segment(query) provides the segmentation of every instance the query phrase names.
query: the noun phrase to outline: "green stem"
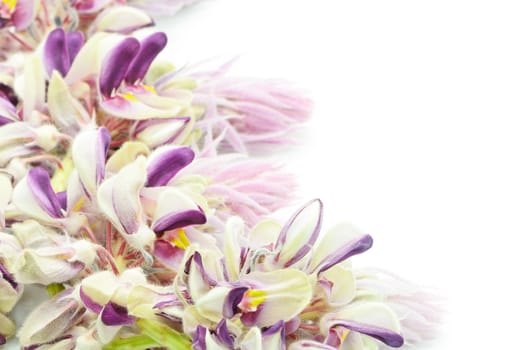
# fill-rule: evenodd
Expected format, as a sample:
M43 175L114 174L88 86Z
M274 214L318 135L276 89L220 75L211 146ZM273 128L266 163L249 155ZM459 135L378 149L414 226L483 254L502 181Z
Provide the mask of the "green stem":
M125 338L121 338L115 339L106 345L104 346L103 350L139 350L160 347L158 343L149 337L145 335L136 335L138 336L133 336Z
M151 338L160 345L167 348L169 350L188 350L192 349L192 344L190 339L184 334L178 332L174 330L169 327L155 321L143 319L139 319L136 324L144 335Z
M49 297L53 297L61 292L65 289L64 285L57 283L52 283L47 286L46 285L46 290L49 296Z

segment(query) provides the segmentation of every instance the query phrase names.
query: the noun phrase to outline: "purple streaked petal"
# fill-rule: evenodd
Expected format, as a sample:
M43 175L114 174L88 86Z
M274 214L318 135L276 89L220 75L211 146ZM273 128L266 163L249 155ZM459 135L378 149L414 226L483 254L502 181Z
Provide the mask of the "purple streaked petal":
M195 332L192 343L192 349L197 350L207 350L206 341L206 334L208 331L204 326L200 325L198 325L195 331Z
M348 320L339 319L332 322L332 327L340 326L348 329L352 331L361 333L367 335L376 339L391 347L399 347L403 346L404 342L404 338L399 334L388 329L380 327L365 324Z
M84 305L90 310L95 313L100 313L103 308L103 306L99 304L89 297L84 291L82 285L79 290L80 298Z
M62 210L66 211L67 209L67 191L61 191L56 194L59 201L60 205L62 209Z
M142 80L145 76L152 62L155 58L163 49L167 43L167 37L165 33L161 32L157 32L149 36L141 41L139 51L130 64L125 79L127 83L134 84Z
M244 295L249 288L241 286L242 287L236 287L231 290L227 295L223 307L223 316L227 318L232 318L236 314L240 312L238 305L242 300Z
M208 285L213 286L213 287L217 285L217 281L211 277L209 273L205 270L202 259L201 255L198 251L193 254L192 260L195 264L198 269L199 272L203 279Z
M216 329L215 332L218 340L229 348L231 349L234 348L234 341L233 337L230 333L226 323L226 319L222 319L218 324Z
M372 247L373 243L373 238L368 234L361 237L360 239L348 242L347 241L344 245L321 261L314 270L320 272L325 271L337 264L347 259L352 256L363 253Z
M132 324L136 322L136 318L134 316L130 316L126 307L110 302L105 305L101 313L101 318L102 322L106 325L113 326L124 325L128 325Z
M84 39L84 34L80 31L72 31L74 32L70 32L66 33L66 45L69 61L69 66L70 66L84 44L85 38Z
M153 308L160 309L166 307L174 306L178 306L182 304L181 303L179 299L175 296L172 298L174 299L166 300L156 303L153 307Z
M303 240L302 246L298 248L296 253L289 259L285 262L284 266L287 267L302 259L310 250L317 239L321 229L323 213L323 203L318 199L314 199L306 204L301 208L290 218L281 231L277 240L276 248L282 248L285 244L287 240L290 229L300 218L311 205L315 205L318 206L317 220L312 230L307 238ZM280 251L277 257L277 261L280 257Z
M96 183L99 184L104 178L105 174L105 170L106 158L108 151L111 139L110 133L108 129L103 127L98 129L97 141L96 146L96 175L95 173L96 179Z
M0 276L5 280L15 289L17 289L18 285L14 278L0 262Z
M51 77L53 70L56 70L64 77L67 73L70 67L71 62L68 56L68 52L66 40L66 35L64 29L60 28L57 28L50 32L44 46L44 64L49 77Z
M103 62L99 80L99 88L103 96L108 97L112 95L113 91L119 87L125 77L127 71L130 64L140 49L140 44L137 39L130 37L125 39L107 54Z
M27 183L35 199L39 205L41 207L51 216L55 218L59 218L63 217L60 201L51 186L49 174L42 168L38 167L30 170L27 177Z
M0 345L4 345L7 341L5 336L0 333Z
M168 148L162 152L159 153L152 158L147 167L147 187L164 186L182 169L193 161L195 155L193 150L187 147L178 147L176 148Z
M205 214L201 208L198 210L188 210L180 212L172 213L166 215L158 219L154 224L152 229L155 233L159 235L166 231L184 227L192 225L200 225L206 223L206 218Z

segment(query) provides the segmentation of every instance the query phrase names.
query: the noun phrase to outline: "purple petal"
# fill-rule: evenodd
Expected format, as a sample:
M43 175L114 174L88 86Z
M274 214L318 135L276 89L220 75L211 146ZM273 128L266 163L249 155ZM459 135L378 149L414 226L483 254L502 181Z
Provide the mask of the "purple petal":
M137 39L130 37L125 39L112 50L108 53L103 62L99 80L99 87L103 96L107 97L111 96L113 91L119 87L123 80L130 64L140 49L140 44Z
M9 101L12 106L13 113L16 113L16 109L17 108L13 107L17 105L19 101L17 96L12 87L3 83L0 83L0 98L1 96L5 97L5 99Z
M284 329L284 321L280 320L282 321L280 321L269 327L265 330L262 333L263 336L267 336L272 335L280 331L283 331Z
M230 333L226 323L226 319L222 319L217 326L215 332L218 340L229 348L232 349L234 348L234 341L233 337Z
M0 345L4 345L6 342L7 341L5 336L0 333Z
M235 287L228 293L224 302L223 309L223 316L227 318L232 318L236 314L240 312L238 305L242 300L244 295L249 288L247 287Z
M157 239L154 244L154 256L162 263L177 270L184 256L185 250L179 248L173 245L169 242L162 239Z
M69 61L69 65L70 67L72 63L83 45L85 40L84 35L81 31L73 31L75 32L70 32L66 33L66 45Z
M0 276L5 280L16 290L18 285L14 278L0 262Z
M198 210L188 210L180 212L172 213L166 215L157 220L154 224L152 228L155 233L159 235L166 231L184 227L192 225L198 225L206 223L206 218L205 214L201 208Z
M169 148L165 151L157 155L149 164L147 168L147 187L164 186L182 169L193 161L195 155L192 149L185 147L179 147L177 148Z
M66 76L67 73L70 67L70 59L68 56L65 31L61 28L57 28L50 32L44 46L44 64L49 77L52 75L53 70L57 70L62 76Z
M343 261L354 255L360 254L371 248L373 244L373 238L369 235L363 235L360 239L353 241L347 242L343 246L333 253L329 255L319 263L315 269L315 271L322 272Z
M110 301L103 309L101 314L101 318L102 322L106 325L113 326L124 325L128 325L132 324L136 322L136 317L128 315L128 311L126 307L116 304Z
M248 327L252 327L256 325L261 312L262 308L264 304L262 304L258 306L256 311L254 312L247 312L243 314L240 318L241 321L244 326Z
M193 339L192 345L192 349L197 350L207 350L206 342L205 337L206 339L206 334L208 330L203 326L200 325L196 327L195 333Z
M51 186L49 174L42 168L38 167L30 170L27 177L27 183L35 199L42 208L51 216L55 218L62 218L63 216L59 199L53 190Z
M165 33L161 32L157 32L149 36L141 41L139 51L131 63L126 74L126 82L130 84L134 84L143 79L147 72L152 62L155 58L163 49L166 45L167 41L167 37Z
M61 191L56 194L59 201L60 205L62 209L62 210L66 211L67 209L67 192L65 191Z
M2 126L9 123L13 122L13 120L0 115L0 126Z
M349 330L361 333L367 335L376 339L391 347L399 347L403 346L404 342L404 338L399 334L388 329L365 324L352 321L348 320L335 320L332 327L339 326L349 329Z
M103 308L103 306L97 303L92 299L83 291L83 287L81 286L79 290L80 298L84 305L90 310L95 313L100 313Z
M319 207L318 218L315 226L307 241L297 252L292 258L285 263L285 267L291 266L291 265L300 260L311 250L313 245L317 239L321 229L322 224L323 208L323 203L318 199L314 199L306 204L301 208L290 218L286 224L282 229L277 240L276 246L280 248L285 242L287 238L288 232L293 224L303 212L306 208L316 202ZM277 255L277 260L279 257Z
M110 133L107 129L103 127L98 129L97 149L96 154L97 158L96 169L96 183L99 184L104 179L105 171L106 158L108 151L111 139Z

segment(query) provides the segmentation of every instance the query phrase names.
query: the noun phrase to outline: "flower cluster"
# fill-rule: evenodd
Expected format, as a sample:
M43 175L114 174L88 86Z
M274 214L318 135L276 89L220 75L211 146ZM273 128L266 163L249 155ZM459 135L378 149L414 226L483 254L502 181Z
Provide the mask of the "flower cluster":
M283 224L270 218L274 212L293 203L295 179L274 162L250 157L255 146L265 151L292 141L291 131L310 116L311 100L283 81L230 77L228 71L232 61L212 71L200 71L199 66L182 69L158 58L167 43L167 34L155 30L151 15L170 14L195 1L86 0L65 1L0 0L0 345L14 337L24 349L349 349L364 350L415 344L429 337L438 321L436 301L419 288L380 270L353 269L348 259L371 248L373 237L343 223L321 235L323 208L321 201L312 199ZM27 285L45 286L49 296L17 326L11 316Z

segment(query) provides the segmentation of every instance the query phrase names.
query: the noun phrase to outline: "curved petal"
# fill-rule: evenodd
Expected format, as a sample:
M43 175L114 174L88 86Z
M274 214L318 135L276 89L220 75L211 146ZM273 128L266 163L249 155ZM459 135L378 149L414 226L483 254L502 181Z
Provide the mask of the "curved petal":
M135 84L142 80L145 76L151 64L156 57L165 47L167 43L167 37L165 33L161 32L155 32L141 41L141 45L138 53L130 65L128 69L125 81L130 84Z
M122 168L117 174L103 182L98 189L97 196L98 203L101 209L107 217L111 220L121 233L126 234L133 234L138 230L142 221L142 211L139 196L140 191L146 181L146 158L140 157L133 162Z
M322 323L326 323L329 329L336 327L343 327L352 331L367 335L378 340L391 347L400 347L404 345L404 340L400 333L400 325L396 315L391 309L382 303L373 302L355 303L354 304L332 315L328 315L329 321L323 320Z
M121 84L124 79L129 66L132 61L138 52L140 47L140 43L136 38L128 37L123 40L107 54L103 61L99 79L99 88L103 96L110 97Z
M326 270L352 256L362 253L371 248L373 241L371 236L361 232L353 226L345 223L336 226L330 230L316 243L310 264L310 271L315 272L321 272Z
M44 46L43 59L45 67L50 78L54 70L58 71L63 76L65 77L70 67L71 62L67 46L66 34L63 28L60 27L53 30L49 33Z
M191 199L175 188L168 188L159 195L156 208L152 222L153 222L152 227L156 233L162 233L162 232L192 225L197 225L204 224L206 221L205 213Z
M59 199L51 187L50 178L47 172L41 168L34 168L29 171L28 175L19 182L15 187L13 191L13 202L18 209L29 216L48 222L55 222L56 219L63 218L63 215Z
M194 122L191 122L191 117L173 117L175 118L154 119L142 121L138 123L131 133L134 138L146 144L151 148L155 148L162 145L169 144L183 144L183 141L191 131Z
M299 261L310 251L318 236L322 225L323 205L319 198L309 202L295 213L289 220L283 228L279 235L275 248L278 252L276 260L282 265L287 267Z
M147 161L147 187L160 186L164 186L182 169L191 163L195 157L193 150L187 147L165 146L167 147L161 147L155 150L149 157Z
M108 32L125 34L129 34L136 30L153 25L153 20L148 15L143 12L131 7L122 5L120 6L114 6L107 9L100 13L95 20L89 31L90 33L99 32Z
M134 324L136 320L135 316L130 316L126 307L111 302L106 304L102 310L101 314L101 318L102 322L106 325L112 326L121 325L127 325Z
M242 281L254 286L259 290L264 292L264 299L253 320L254 324L260 327L268 327L273 325L282 320L288 321L300 313L309 303L312 297L312 287L307 275L303 272L299 270L289 269L283 269L267 272L253 272L247 275ZM246 326L251 326L251 324L246 324Z
M72 145L72 157L74 164L78 171L79 176L87 192L94 196L97 190L97 186L100 184L104 177L106 157L109 148L110 140L110 132L105 128L100 128L96 129L88 130L83 131L76 136Z

